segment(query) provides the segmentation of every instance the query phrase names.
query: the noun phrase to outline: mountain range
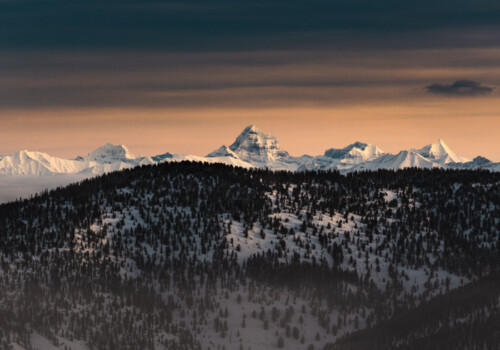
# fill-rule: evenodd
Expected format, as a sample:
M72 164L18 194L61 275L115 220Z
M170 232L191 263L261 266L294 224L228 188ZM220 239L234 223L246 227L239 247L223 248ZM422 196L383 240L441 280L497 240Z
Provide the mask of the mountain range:
M338 170L342 173L356 171L386 169L399 169L411 167L423 168L482 169L493 171L500 171L500 163L494 163L483 157L479 156L471 160L456 154L440 139L433 143L418 149L404 150L396 154L386 153L374 144L355 142L341 149L331 148L325 151L323 155L314 156L306 155L296 157L281 149L277 137L260 131L255 125L247 126L230 146L224 145L204 156L189 155L166 153L149 157L133 155L124 145L107 144L84 156L79 156L73 159L64 159L41 152L23 150L17 153L0 157L0 175L13 175L42 176L62 174L77 174L83 176L91 176L138 166L168 161L198 161L212 163L222 163L247 168L255 167L273 170L303 171L308 170Z

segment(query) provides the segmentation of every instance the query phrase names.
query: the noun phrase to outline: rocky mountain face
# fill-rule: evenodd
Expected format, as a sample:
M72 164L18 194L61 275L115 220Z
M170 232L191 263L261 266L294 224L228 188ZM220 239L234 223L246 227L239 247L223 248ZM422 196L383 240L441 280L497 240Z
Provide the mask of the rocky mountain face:
M254 167L277 170L296 170L308 157L291 157L287 151L281 149L278 141L276 137L270 134L266 134L261 131L254 125L250 125L244 129L240 135L236 139L229 147L223 146L217 150L208 154L207 157L212 157L215 155L227 154L235 158L240 159L250 164Z

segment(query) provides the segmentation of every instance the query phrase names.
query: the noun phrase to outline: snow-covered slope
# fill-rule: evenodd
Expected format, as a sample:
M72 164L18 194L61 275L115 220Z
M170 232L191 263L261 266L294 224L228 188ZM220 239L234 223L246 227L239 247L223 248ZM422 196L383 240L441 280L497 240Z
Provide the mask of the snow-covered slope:
M94 161L101 164L110 164L122 162L135 165L152 164L153 162L151 158L147 157L136 156L129 152L129 150L123 145L115 145L108 143L101 147L100 147L87 155L86 157L78 157L90 161Z
M331 348L325 345L348 333L387 320L402 309L410 311L418 304L470 282L496 266L500 253L496 248L500 235L498 224L499 197L495 187L499 178L479 173L471 187L469 180L455 174L409 171L404 182L398 174L354 174L350 176L332 176L327 182L321 177L246 171L242 169L171 163L96 179L0 210L1 259L0 309L16 327L0 322L0 344L15 341L26 348L52 349L49 342L29 334L41 331L57 347L86 345L91 349L194 349L276 349L279 336L286 336L283 348L295 350ZM401 152L397 166L412 166L424 158L414 152ZM190 334L201 346L180 346L165 341L180 338L192 343ZM33 322L32 314L41 315L58 314L49 322ZM461 220L470 210L475 221ZM19 328L24 336L9 336ZM158 339L158 344L143 346L150 340ZM447 234L439 234L442 227L447 227Z
M470 161L469 159L460 156L455 153L445 144L443 140L439 139L436 142L426 146L416 151L416 152L422 156L440 164L457 163L461 163Z
M454 169L482 169L489 170L495 172L500 172L500 163L496 163L492 162L486 158L481 156L477 156L471 161L460 163L448 163L447 166Z
M427 168L440 167L440 164L425 158L419 154L415 151L411 150L402 151L395 155L390 154L386 154L374 160L364 163L359 164L350 169L353 171L369 170L390 169L400 169L414 167L423 168Z
M0 175L46 176L60 174L91 174L96 175L132 167L154 163L149 157L136 157L129 153L124 146L115 146L108 144L99 148L85 157L78 157L75 159L67 159L51 156L48 153L28 151L24 150L7 156L0 157Z
M0 158L0 175L27 175L42 176L60 173L77 173L85 169L88 162L80 160L71 160L54 157L42 152L36 152L24 150L13 154L1 157Z
M238 155L235 153L228 147L224 145L218 149L213 151L206 156L207 157L213 158L214 157L231 157L237 159L239 159Z
M317 156L305 162L297 169L301 171L318 169L321 170L349 170L355 165L376 159L386 153L373 144L368 144L360 142L356 142L340 149L334 148L326 150L323 156Z

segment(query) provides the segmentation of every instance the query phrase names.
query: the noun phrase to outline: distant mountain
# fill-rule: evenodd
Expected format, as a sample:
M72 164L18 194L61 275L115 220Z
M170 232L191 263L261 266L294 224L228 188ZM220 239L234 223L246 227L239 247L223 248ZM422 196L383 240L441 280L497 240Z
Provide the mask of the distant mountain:
M358 164L362 162L370 161L379 157L385 153L379 148L373 144L367 144L360 142L356 142L346 147L341 149L332 148L325 151L324 156L334 159L344 160L348 163L353 164Z
M250 125L244 129L242 133L238 136L233 144L228 148L241 159L248 162L256 165L260 167L269 167L278 163L285 162L290 156L288 152L281 150L277 138L270 134L266 134L262 132L254 125Z
M477 156L471 161L466 162L462 163L449 163L448 166L457 169L481 169L488 170L496 172L500 172L500 163L496 163L492 162L486 158L481 156Z
M460 156L455 153L445 144L443 140L439 139L435 143L425 146L415 152L430 160L440 164L457 163L461 163L470 161L469 159Z
M102 164L111 164L121 162L136 165L150 164L154 162L151 158L147 157L136 156L129 152L129 150L123 145L115 145L108 143L101 147L100 147L87 155L86 157L79 157L85 160L92 161Z
M314 170L338 170L344 173L354 171L385 169L399 169L409 167L427 168L440 167L455 169L486 169L492 171L500 171L500 163L494 163L482 157L477 157L472 161L455 153L441 140L418 149L404 150L395 155L386 153L374 144L355 142L343 148L331 148L326 150L323 155L313 156L304 155L299 157L293 156L281 148L277 138L260 130L254 125L250 125L241 132L230 146L222 146L203 157L194 155L174 154L168 152L150 157L138 156L131 153L125 146L108 143L84 156L80 156L73 159L64 159L40 152L23 151L10 155L0 157L0 175L19 176L48 176L66 174L78 174L90 176L133 167L169 161L197 161L211 163L220 163L247 168L255 167L276 170L301 171Z
M349 171L353 166L376 159L386 153L373 144L368 144L360 142L356 142L341 149L333 148L326 150L323 156L317 156L305 161L298 169L299 171L314 170L334 170Z
M278 141L276 137L270 134L266 134L261 131L254 125L250 125L244 129L240 135L236 139L229 147L223 146L207 155L208 158L218 157L223 156L230 157L241 160L250 164L255 167L277 170L288 170L295 171L306 159L311 158L306 156L300 157L291 157L287 151L281 149Z
M66 159L52 156L46 153L29 151L24 150L7 156L0 157L0 175L46 176L61 174L89 174L96 175L141 165L152 164L151 158L145 157L136 157L130 154L124 146L115 146L108 144L99 148L85 157L78 157L74 159Z
M13 154L0 157L0 175L31 175L40 176L49 175L55 172L75 172L79 171L79 161L73 160L66 160L51 156L45 153L23 150Z
M0 156L0 175L19 176L30 176L41 177L57 175L72 175L76 174L85 176L99 175L110 172L139 166L152 164L167 161L198 161L212 163L221 163L248 168L254 166L238 158L223 155L209 158L191 155L185 155L166 153L151 157L137 156L128 151L126 147L122 145L115 145L108 143L91 152L86 156L79 156L74 159L66 159L52 156L46 153L40 152L28 151L24 150L10 155Z
M152 158L153 161L157 162L161 162L166 160L171 159L173 158L173 154L169 153L171 152L167 152L165 153L160 155L154 156Z
M76 159L65 159L51 156L42 152L36 152L23 150L14 154L2 157L0 160L0 175L45 176L59 174L76 174L80 173L99 174L131 167L140 164L132 164L120 162L110 163L101 163L80 158Z
M400 169L417 167L415 168L426 168L441 167L439 164L428 159L419 154L415 151L411 150L400 151L397 155L387 154L383 155L371 161L359 164L350 169L354 171L388 169Z

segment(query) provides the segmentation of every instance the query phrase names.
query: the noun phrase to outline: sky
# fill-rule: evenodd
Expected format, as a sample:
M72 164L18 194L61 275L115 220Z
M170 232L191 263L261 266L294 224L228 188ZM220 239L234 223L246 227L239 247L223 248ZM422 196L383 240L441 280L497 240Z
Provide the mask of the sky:
M384 1L360 0L214 1L85 0L0 0L0 154L12 153L22 149L38 150L65 157L85 154L107 142L126 145L133 153L147 155L169 152L204 155L223 144L230 145L246 125L255 124L262 130L277 136L282 147L294 155L308 154L317 155L332 147L343 147L355 141L374 143L387 152L421 147L441 138L458 154L471 158L479 154L495 161L500 161L500 2L482 0Z

